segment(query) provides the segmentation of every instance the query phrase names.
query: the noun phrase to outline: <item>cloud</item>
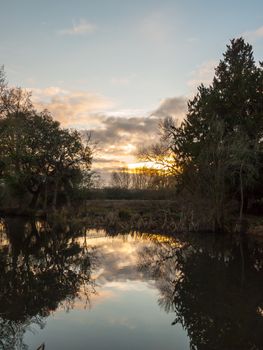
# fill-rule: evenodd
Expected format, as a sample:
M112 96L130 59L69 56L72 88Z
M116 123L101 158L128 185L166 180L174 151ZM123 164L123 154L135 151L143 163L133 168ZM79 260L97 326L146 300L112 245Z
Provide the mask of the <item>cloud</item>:
M150 144L154 142L158 136L158 128L159 118L154 116L138 116L134 117L106 116L100 115L98 117L100 121L100 126L86 131L91 133L93 139L99 142L100 155L104 159L102 163L97 162L96 167L107 167L112 168L112 166L121 167L128 162L133 162L138 149L143 144ZM112 161L106 164L106 160L110 159Z
M45 100L50 97L57 95L67 94L67 90L63 89L59 87L51 86L52 87L42 88L44 89L37 88L29 89L31 90L33 94L33 98L35 98L35 100Z
M97 161L94 167L112 170L113 167L118 168L122 167L126 163L134 163L138 151L142 146L146 146L155 143L159 137L159 126L160 120L167 116L171 116L180 120L184 118L187 108L186 97L174 97L165 99L161 102L157 109L151 113L138 115L137 111L133 116L130 110L131 116L119 114L117 115L103 115L97 116L100 121L100 126L90 130L93 139L99 142L100 153L103 160L102 162Z
M141 147L156 143L159 137L159 124L161 119L168 115L179 119L183 119L186 109L186 99L183 97L176 97L164 99L153 113L142 110L121 110L113 111L114 103L109 99L103 96L86 91L71 91L63 89L59 87L54 86L43 89L32 89L33 101L38 109L46 108L50 111L53 117L61 123L63 127L76 128L81 131L84 138L90 132L94 142L98 142L97 149L93 165L93 170L100 170L105 179L105 174L122 167L129 163L135 163L137 152Z
M213 60L211 60L203 63L197 67L197 69L191 72L191 78L188 80L187 85L191 88L192 92L196 92L196 88L202 83L205 85L207 85L211 84L215 72L215 68L217 64L217 62Z
M82 19L77 23L73 23L72 27L65 29L60 30L59 29L58 34L63 35L83 35L90 34L94 33L97 29L97 26L83 19Z
M162 101L161 102L159 106L152 114L156 116L157 117L163 118L169 116L170 116L179 120L182 120L185 116L187 108L187 99L184 97L174 97L172 98L167 98Z
M42 89L32 89L32 95L34 103L38 110L48 109L54 118L60 122L63 127L75 128L80 129L84 137L87 133L91 132L93 141L98 142L98 154L94 163L94 168L110 171L114 169L122 167L129 162L135 162L134 158L138 148L142 144L149 144L155 141L158 134L158 129L159 117L149 115L142 110L119 110L115 112L109 110L114 107L114 103L109 99L100 95L85 91L69 91L55 86Z
M32 94L33 100L38 109L43 109L45 108L49 110L56 120L58 120L63 126L68 127L85 128L94 126L99 124L98 115L97 114L114 107L114 103L109 99L101 95L85 91L70 91L62 89L58 87L49 87L44 89L32 89Z
M161 43L165 41L168 37L171 31L171 27L168 23L166 16L165 16L161 13L160 13L155 12L151 14L142 19L142 20L139 25L139 31L142 36L148 40L152 41L153 42Z
M53 117L61 123L63 127L78 128L84 136L91 131L93 141L98 142L98 151L101 159L96 159L93 166L97 169L106 169L111 170L122 167L128 162L134 162L134 156L137 151L137 147L143 143L145 144L153 142L156 138L158 131L158 127L159 117L146 115L144 110L120 110L115 112L108 112L115 104L109 99L100 95L85 91L69 91L55 86L42 89L32 89L33 100L38 110L47 109L51 112Z
M263 38L263 26L260 27L253 31L248 31L242 34L242 36L248 40L249 41L254 41L258 39Z
M117 159L106 153L105 155L105 150L101 150L102 154L101 158L98 151L98 157L94 159L93 160L93 169L97 171L99 170L101 173L101 171L111 173L112 171L116 171L116 169L119 169L124 167L127 166L127 163L118 159ZM107 157L108 155L108 159L103 157Z
M104 163L112 165L113 162L117 163L122 164L122 162L117 160L104 158L95 158L94 160L93 158L93 163L97 163L106 164Z

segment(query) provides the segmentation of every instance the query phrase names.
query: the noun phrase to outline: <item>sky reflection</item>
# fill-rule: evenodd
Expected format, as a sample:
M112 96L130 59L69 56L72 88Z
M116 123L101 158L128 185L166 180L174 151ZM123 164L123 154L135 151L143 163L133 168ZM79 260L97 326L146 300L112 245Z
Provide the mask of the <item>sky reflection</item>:
M45 328L33 335L28 331L25 336L25 342L33 348L44 341L48 349L86 349L87 347L97 349L158 349L174 349L176 344L178 350L189 349L189 344L186 334L180 325L174 327L170 326L173 320L172 316L160 311L158 304L158 291L154 286L154 280L138 269L138 252L146 246L153 244L149 239L129 235L112 237L102 236L102 230L97 233L92 231L86 238L86 244L96 250L96 258L99 264L91 276L96 282L96 293L92 295L88 304L84 295L80 293L79 298L74 303L74 308L68 312L62 307L47 318ZM83 237L79 240L84 242Z
M57 224L47 223L41 225L41 233L36 233L38 224L21 219L10 219L3 220L3 229L0 233L0 283L0 348L7 350L36 349L43 341L48 349L114 349L215 350L227 349L252 350L261 350L263 341L262 329L263 325L262 311L263 307L263 247L260 242L244 237L225 237L201 234L182 236L178 239L170 238L166 236L149 234L136 234L109 236L103 231L88 231L83 237L83 228L76 229Z

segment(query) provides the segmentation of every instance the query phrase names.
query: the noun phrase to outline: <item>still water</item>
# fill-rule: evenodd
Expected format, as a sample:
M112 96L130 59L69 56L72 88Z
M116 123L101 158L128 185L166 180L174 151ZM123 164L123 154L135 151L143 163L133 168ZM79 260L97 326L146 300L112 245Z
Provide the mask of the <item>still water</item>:
M95 349L100 350L123 349L180 350L197 349L254 350L263 349L263 246L260 242L243 238L230 238L207 235L192 235L173 237L157 234L138 233L120 234L88 229L82 224L67 225L60 222L39 222L11 218L0 221L0 349L36 349L44 342L46 350L66 349L71 350Z

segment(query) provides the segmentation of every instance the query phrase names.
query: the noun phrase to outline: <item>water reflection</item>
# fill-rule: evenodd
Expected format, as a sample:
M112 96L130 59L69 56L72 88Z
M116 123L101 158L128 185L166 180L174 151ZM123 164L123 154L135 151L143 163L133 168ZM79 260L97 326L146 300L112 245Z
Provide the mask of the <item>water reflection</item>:
M94 253L78 243L76 235L67 227L32 221L27 222L23 219L4 219L1 224L1 237L0 260L1 267L0 274L0 320L1 348L6 349L24 349L28 347L23 342L23 335L28 328L35 324L43 329L46 317L62 305L67 309L74 308L74 303L80 292L86 296L87 300L94 291L94 282L91 277L92 260Z
M263 247L257 242L246 239L230 239L212 236L182 236L178 239L160 235L133 233L124 235L108 234L104 231L88 230L81 224L68 225L56 219L49 222L10 218L0 221L0 349L28 349L35 349L43 340L47 342L47 349L86 349L88 344L90 348L105 349L125 348L130 349L158 349L234 350L238 349L259 350L263 348ZM44 339L29 332L36 324L44 335ZM91 303L92 313L84 308ZM54 337L52 329L58 333Z
M150 272L153 277L160 292L159 305L166 311L175 313L174 325L180 322L187 331L190 341L190 349L234 349L263 349L263 343L263 251L262 246L245 238L237 240L220 239L215 237L187 237L187 239L177 244L155 242L154 246L147 247L140 252L140 269Z

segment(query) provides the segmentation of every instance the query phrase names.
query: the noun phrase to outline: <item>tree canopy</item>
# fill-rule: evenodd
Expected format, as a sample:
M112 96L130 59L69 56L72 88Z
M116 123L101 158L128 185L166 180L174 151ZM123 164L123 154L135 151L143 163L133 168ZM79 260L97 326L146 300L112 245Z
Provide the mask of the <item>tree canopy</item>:
M180 188L189 199L190 211L195 213L201 208L200 203L203 198L208 210L202 208L211 222L214 229L222 229L225 225L225 211L232 200L239 202L240 221L249 200L254 196L256 187L260 180L262 171L263 101L263 74L262 63L256 64L253 54L252 46L245 42L243 38L232 39L216 69L212 83L208 86L200 85L194 98L188 102L188 111L186 117L180 125L172 117L167 117L162 124L163 139L168 145L168 149L173 154L174 168L179 170L178 181Z
M52 118L51 114L46 110L39 112L35 109L30 97L30 93L19 88L8 88L3 69L0 69L0 134L1 138L0 151L0 169L2 180L17 194L19 193L22 201L24 201L24 195L27 194L31 195L30 207L37 207L40 197L42 197L41 206L46 208L48 203L56 208L58 193L62 191L69 203L70 197L70 193L75 185L79 184L83 172L90 171L92 159L92 151L90 139L83 140L79 132L72 130L61 128L60 124Z

